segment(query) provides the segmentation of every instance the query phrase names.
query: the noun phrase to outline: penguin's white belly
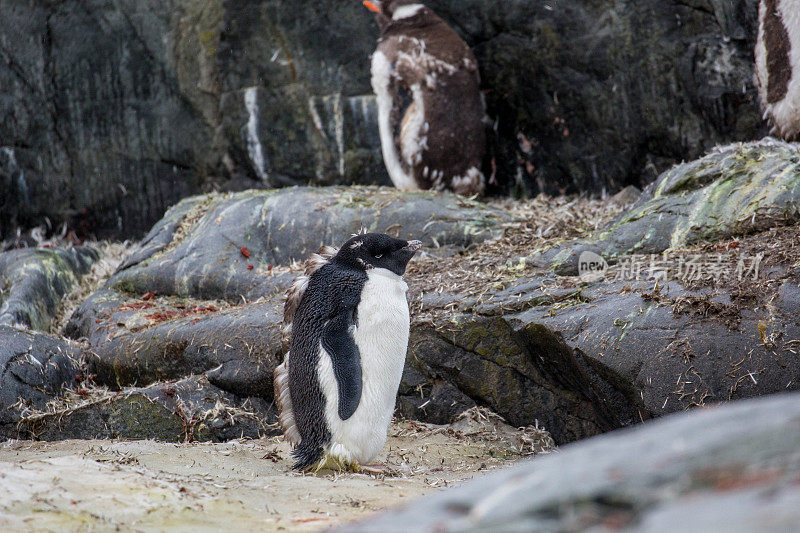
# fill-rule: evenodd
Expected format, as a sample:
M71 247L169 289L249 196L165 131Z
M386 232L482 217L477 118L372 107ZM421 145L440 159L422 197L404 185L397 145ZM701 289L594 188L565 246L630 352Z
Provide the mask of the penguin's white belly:
M342 421L338 414L338 386L333 373L330 355L320 346L318 373L322 390L326 399L325 416L331 435L331 441L327 451L330 455L346 462L368 463L379 454L386 440L388 427L395 407L396 397L403 370L408 343L410 318L406 296L407 286L401 277L385 269L367 270L368 280L365 284L358 309L358 327L352 330L353 337L359 349L362 372L362 392L358 407L350 418Z

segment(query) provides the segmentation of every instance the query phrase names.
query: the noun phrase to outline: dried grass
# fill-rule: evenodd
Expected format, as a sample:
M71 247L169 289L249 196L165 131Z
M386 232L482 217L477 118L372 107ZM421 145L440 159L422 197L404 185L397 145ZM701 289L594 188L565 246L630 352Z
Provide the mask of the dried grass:
M475 406L461 413L453 425L453 429L463 437L503 443L507 448L512 449L520 456L529 456L549 453L557 448L551 436L537 421L534 425L513 429L503 417L485 407Z
M499 238L481 243L463 252L447 257L442 257L435 254L423 254L410 263L406 277L412 292L414 315L425 311L420 300L424 294L448 292L458 294L460 298L471 297L483 298L487 294L502 290L534 268L526 258L545 250L560 242L571 239L585 237L599 229L621 212L621 206L606 200L593 199L582 196L575 197L538 195L535 199L523 201L509 200L492 201L492 205L514 216L514 221L502 225L503 234Z
M130 241L119 242L101 241L99 242L86 242L85 245L95 248L100 254L100 258L93 264L89 273L81 278L71 291L63 297L51 323L50 334L60 334L76 309L112 275L121 263L135 247Z
M56 396L45 404L44 408L38 409L28 400L20 398L17 403L8 408L18 410L20 417L20 423L34 422L47 417L68 415L82 408L99 403L109 401L122 393L111 391L106 387L87 382L76 389L66 389L60 396Z

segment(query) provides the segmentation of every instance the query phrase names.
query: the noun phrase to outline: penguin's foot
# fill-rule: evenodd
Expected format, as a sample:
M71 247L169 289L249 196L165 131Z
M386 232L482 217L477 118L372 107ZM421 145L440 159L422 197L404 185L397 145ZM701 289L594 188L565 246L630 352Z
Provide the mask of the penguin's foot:
M393 477L399 475L396 471L385 465L379 464L373 464L361 465L355 462L345 460L339 457L331 455L327 453L317 464L312 466L305 470L307 473L316 474L323 470L330 470L341 473L345 472L349 472L381 477Z
M358 466L357 464L336 456L326 453L320 461L306 470L307 473L317 474L322 470L331 470L337 472L355 472Z

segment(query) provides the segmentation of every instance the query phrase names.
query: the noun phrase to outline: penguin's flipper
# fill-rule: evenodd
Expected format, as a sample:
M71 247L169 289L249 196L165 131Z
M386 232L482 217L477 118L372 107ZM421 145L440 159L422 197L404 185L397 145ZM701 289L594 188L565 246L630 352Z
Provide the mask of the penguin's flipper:
M362 371L359 350L350 332L351 328L354 324L353 309L342 312L333 317L324 327L322 335L322 346L330 356L334 375L337 382L339 395L338 404L338 413L341 420L346 420L352 416L359 404L362 391Z

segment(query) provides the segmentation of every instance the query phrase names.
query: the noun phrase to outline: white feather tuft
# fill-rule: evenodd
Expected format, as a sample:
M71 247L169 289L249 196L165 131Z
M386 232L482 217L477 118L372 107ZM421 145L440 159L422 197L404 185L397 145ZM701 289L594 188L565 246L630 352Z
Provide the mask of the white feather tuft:
M394 20L399 20L409 18L417 15L423 10L425 6L421 4L412 4L399 7L394 11L392 18Z
M288 441L294 446L298 445L302 439L296 424L289 386L289 365L290 353L287 353L283 363L279 365L275 368L273 385L274 393L274 398L279 411L279 424Z

